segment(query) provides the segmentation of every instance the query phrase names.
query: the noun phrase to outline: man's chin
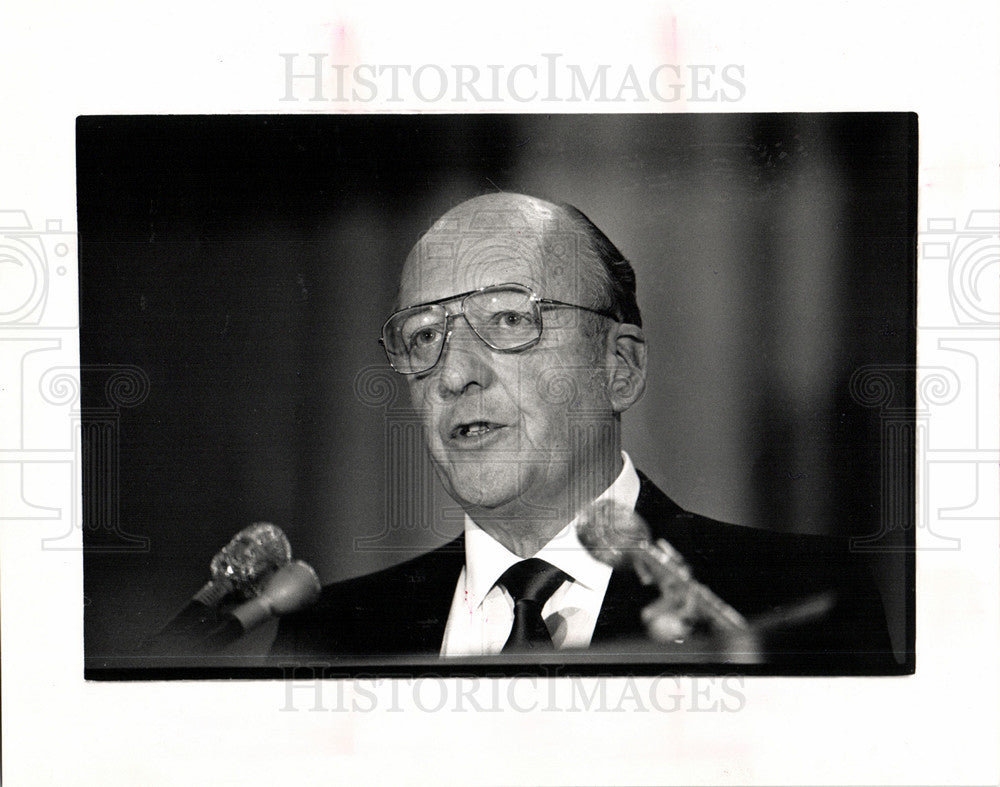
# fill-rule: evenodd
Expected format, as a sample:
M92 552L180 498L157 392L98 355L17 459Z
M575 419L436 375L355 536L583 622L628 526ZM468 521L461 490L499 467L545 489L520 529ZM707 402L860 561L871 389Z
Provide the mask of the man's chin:
M499 510L517 502L518 498L516 486L509 488L486 487L469 484L458 483L460 484L446 484L446 487L453 498L467 511L477 510L486 512Z
M444 461L435 462L435 467L446 491L468 511L476 509L502 516L505 511L515 512L529 510L544 514L547 509L543 501L546 488L547 466L535 459L516 458L508 455L501 458L495 458L474 460L463 456L457 461L451 455Z
M488 463L484 462L453 465L441 471L442 480L448 493L467 510L474 509L489 511L503 508L517 501L523 483L516 468L507 463Z

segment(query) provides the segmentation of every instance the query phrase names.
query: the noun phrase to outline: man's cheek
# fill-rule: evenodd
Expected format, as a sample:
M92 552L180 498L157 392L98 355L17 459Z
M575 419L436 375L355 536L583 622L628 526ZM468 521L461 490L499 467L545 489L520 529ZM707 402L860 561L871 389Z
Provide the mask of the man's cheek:
M522 410L521 448L536 455L543 454L547 455L564 448L567 440L568 426L568 414L564 411L560 411L549 408L529 409Z
M439 387L430 378L424 379L412 377L407 380L410 404L412 408L427 417L434 413L441 405L441 395Z

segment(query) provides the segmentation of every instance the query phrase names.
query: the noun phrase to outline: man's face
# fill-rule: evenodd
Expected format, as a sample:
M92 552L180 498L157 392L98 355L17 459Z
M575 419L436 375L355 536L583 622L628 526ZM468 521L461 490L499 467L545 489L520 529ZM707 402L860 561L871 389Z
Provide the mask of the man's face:
M449 319L450 337L436 366L427 373L408 377L414 406L422 412L429 450L444 486L467 510L563 519L572 514L571 489L584 491L597 466L606 466L610 442L608 427L614 417L607 393L603 342L582 330L587 312L558 306L542 310L543 332L538 344L521 352L502 353L488 348L461 316ZM424 237L407 260L400 291L400 305L407 306L432 301L491 285L519 282L540 296L582 305L592 304L571 239L561 244L538 233L497 228L473 231L461 216L462 223ZM450 314L460 310L460 300L445 304Z

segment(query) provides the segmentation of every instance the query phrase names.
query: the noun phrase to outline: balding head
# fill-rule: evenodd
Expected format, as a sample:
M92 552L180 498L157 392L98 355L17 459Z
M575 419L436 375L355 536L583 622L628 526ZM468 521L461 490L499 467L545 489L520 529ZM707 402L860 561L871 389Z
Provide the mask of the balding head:
M505 260L515 264L517 272L531 278L518 280L533 287L539 294L613 312L623 321L642 326L635 295L635 278L631 267L611 241L577 208L521 194L493 193L470 199L456 206L435 222L410 252L404 269L399 296L400 307L430 300L429 277L451 278L460 292L498 283L493 275L497 262Z

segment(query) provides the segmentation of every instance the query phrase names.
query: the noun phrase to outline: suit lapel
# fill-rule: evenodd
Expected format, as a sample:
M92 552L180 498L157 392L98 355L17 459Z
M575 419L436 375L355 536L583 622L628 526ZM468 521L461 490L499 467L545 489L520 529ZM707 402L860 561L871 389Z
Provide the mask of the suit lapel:
M400 644L404 650L436 652L440 649L457 582L465 561L465 542L463 534L444 546L412 564L402 578L403 607L400 611L398 632Z
M640 637L644 635L644 629L640 616L641 609L656 599L657 593L655 586L645 586L638 579L631 567L613 571L597 621L592 639L592 644L604 644L614 640Z
M645 637L645 628L640 616L642 608L656 600L659 594L656 585L643 585L630 565L613 571L595 627L592 644L605 644L616 639ZM639 472L640 492L636 505L636 511L650 526L653 538L665 537L672 541L684 528L684 511L655 486L646 476Z

